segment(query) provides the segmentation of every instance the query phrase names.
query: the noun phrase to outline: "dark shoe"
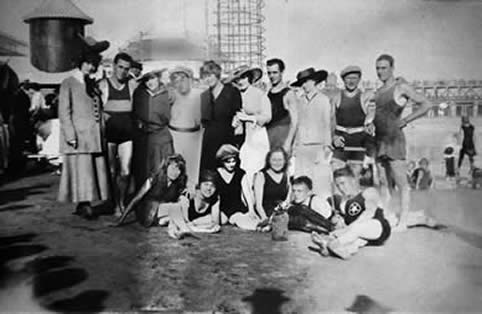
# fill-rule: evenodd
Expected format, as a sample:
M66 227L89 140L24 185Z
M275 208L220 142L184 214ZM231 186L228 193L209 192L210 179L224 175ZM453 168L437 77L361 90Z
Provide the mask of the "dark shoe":
M92 207L91 208L90 204L79 204L73 214L78 215L83 218L87 220L93 220L97 218L94 214Z

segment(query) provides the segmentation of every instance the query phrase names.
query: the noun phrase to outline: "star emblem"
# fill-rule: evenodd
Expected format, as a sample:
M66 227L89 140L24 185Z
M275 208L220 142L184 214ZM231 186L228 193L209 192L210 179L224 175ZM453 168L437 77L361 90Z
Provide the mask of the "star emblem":
M352 202L354 203L351 203L347 211L350 216L354 216L358 214L362 209L361 205L357 202Z

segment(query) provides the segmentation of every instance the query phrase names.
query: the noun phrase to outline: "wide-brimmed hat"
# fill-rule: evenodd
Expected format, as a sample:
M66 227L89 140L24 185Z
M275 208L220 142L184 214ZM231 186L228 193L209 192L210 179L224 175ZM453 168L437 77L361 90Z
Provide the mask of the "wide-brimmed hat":
M310 80L310 79L315 81L315 83L319 83L323 81L327 78L328 74L328 72L324 70L319 70L317 71L312 67L306 69L299 72L298 73L296 77L298 79L290 85L292 86L299 87L308 80Z
M223 144L218 150L216 154L216 159L219 161L223 161L234 157L235 158L239 158L239 151L235 146L228 144Z
M166 68L162 68L164 69L157 70L153 70L146 73L137 79L137 81L141 83L146 81L154 77L160 77L164 71L165 72L168 69Z
M104 51L108 49L110 45L109 41L106 40L102 41L98 41L93 38L93 37L89 36L85 37L81 35L78 36L81 40L83 44L83 51L84 53L95 54L99 54Z
M342 79L346 76L350 74L359 74L360 76L362 75L362 71L360 67L359 66L351 65L346 67L341 71L340 76Z
M247 65L243 65L236 68L230 72L229 76L225 79L225 83L231 83L245 74L248 74L252 76L252 83L256 82L262 77L263 73L261 68L257 67L252 67Z
M193 71L189 68L185 66L180 65L178 66L177 66L170 71L170 78L172 79L173 74L178 73L182 73L186 74L189 78L193 78Z

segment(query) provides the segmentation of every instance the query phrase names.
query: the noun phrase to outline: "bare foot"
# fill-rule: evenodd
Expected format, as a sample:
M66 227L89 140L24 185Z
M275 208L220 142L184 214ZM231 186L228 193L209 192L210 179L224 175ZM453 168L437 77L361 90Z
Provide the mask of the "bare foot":
M344 260L346 260L350 258L352 253L349 247L345 245L342 245L338 240L334 240L329 242L328 247L329 251L333 253L336 256Z
M329 256L328 244L333 238L329 236L325 235L322 235L315 232L312 232L311 237L312 241L320 247L320 254L323 256Z

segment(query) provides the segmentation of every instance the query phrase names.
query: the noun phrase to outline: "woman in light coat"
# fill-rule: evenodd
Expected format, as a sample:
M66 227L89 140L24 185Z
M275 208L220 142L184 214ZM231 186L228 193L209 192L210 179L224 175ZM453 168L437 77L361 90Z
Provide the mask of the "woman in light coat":
M90 202L110 199L110 188L107 162L106 157L106 147L103 137L103 128L102 109L99 91L94 80L89 78L90 73L94 73L101 59L99 53L85 52L80 59L78 68L74 70L73 74L62 82L60 89L59 102L60 140L60 152L63 156L63 167L60 182L58 200L78 204L74 214L78 214L88 219L94 218Z

